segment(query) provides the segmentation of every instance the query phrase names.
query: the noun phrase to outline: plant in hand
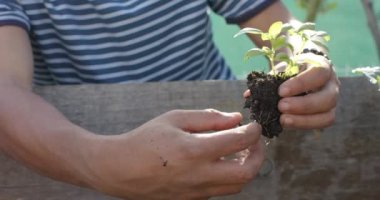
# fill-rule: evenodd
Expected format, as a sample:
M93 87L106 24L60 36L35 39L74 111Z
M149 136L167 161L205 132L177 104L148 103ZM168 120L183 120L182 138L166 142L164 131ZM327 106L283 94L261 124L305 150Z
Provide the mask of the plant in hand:
M277 107L278 103L281 98L278 94L278 89L281 84L290 78L297 75L305 62L310 67L317 67L321 64L311 60L303 60L303 64L300 64L300 55L306 53L312 53L327 57L324 53L315 49L307 49L306 46L311 44L314 46L328 50L326 43L330 40L330 36L325 31L316 31L314 23L304 23L297 27L279 22L275 22L270 27L268 32L253 28L245 28L239 31L234 37L244 34L250 34L259 35L262 40L270 43L270 47L264 46L261 48L253 48L248 51L243 59L247 60L256 56L264 56L268 58L271 70L270 74L254 71L249 74L247 78L247 85L251 95L246 99L245 108L249 108L251 114L250 118L260 124L263 129L262 134L270 139L279 135L282 131L282 127L279 120L281 114ZM300 41L300 47L296 49L293 45L288 42L288 35ZM276 63L282 63L286 65L285 71L277 72L276 68Z

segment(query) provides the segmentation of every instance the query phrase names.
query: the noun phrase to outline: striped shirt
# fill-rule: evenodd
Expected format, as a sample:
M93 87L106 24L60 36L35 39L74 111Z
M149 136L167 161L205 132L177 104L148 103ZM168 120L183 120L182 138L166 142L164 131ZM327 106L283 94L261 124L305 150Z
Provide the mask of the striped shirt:
M116 83L187 80L234 79L234 76L213 42L210 21L208 14L209 9L224 17L228 23L239 23L249 19L273 3L276 0L139 0L0 0L0 25L13 25L21 27L28 31L32 45L34 60L34 83L38 85L94 83Z

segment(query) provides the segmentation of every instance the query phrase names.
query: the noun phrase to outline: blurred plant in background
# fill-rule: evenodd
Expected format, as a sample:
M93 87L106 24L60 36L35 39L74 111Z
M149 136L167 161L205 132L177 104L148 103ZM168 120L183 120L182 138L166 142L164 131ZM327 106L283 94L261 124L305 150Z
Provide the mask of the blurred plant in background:
M363 74L364 74L372 84L378 84L379 87L378 91L380 91L380 67L378 66L376 67L367 67L357 68L351 71L354 73Z
M306 17L304 21L307 22L315 22L319 13L323 14L328 12L336 8L338 4L338 2L337 1L325 0L296 0L299 7L307 11Z
M379 59L380 57L380 33L379 24L374 8L374 2L371 0L363 0L361 1L365 10L368 22L368 25L371 31L373 37L375 41ZM378 67L369 67L357 68L352 71L354 73L364 74L369 80L372 84L378 84L379 88L379 92L380 90L380 67L376 66Z

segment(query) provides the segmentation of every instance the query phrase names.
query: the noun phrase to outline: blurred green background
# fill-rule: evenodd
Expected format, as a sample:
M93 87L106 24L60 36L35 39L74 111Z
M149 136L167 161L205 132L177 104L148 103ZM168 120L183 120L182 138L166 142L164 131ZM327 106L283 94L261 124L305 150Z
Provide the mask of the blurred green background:
M329 44L330 52L330 57L336 67L336 70L339 76L353 76L351 70L356 67L367 66L379 66L379 61L375 44L369 28L367 24L367 20L364 9L360 0L337 0L339 6L327 13L319 15L316 22L318 30L322 30L326 31L331 35L332 39ZM233 35L238 32L239 28L234 25L227 25L222 17L211 14L214 32L214 39L217 45L231 67L235 75L240 79L244 79L249 72L253 70L261 70L268 71L267 62L264 58L256 58L249 61L243 61L243 57L246 51L253 47L253 43L246 37L233 38ZM298 7L295 0L283 0L283 2L294 15L301 20L305 19L306 12ZM375 0L375 12L380 20L380 0Z

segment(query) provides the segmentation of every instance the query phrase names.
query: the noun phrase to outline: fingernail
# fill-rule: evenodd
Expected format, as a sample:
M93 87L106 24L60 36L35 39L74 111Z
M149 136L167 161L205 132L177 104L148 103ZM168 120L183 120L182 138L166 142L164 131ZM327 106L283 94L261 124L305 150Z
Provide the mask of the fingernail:
M288 102L280 102L279 109L282 111L288 111L290 108L290 106Z
M290 93L290 89L286 87L282 88L280 86L279 95L283 97L289 95Z
M229 112L231 113L226 112L222 112L223 115L227 117L234 117L242 115L240 114L242 113L236 112Z

